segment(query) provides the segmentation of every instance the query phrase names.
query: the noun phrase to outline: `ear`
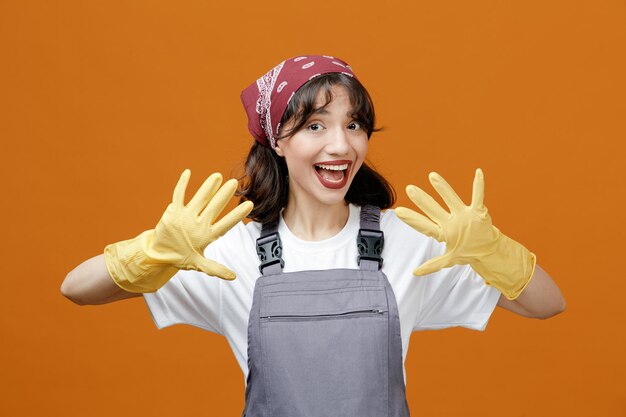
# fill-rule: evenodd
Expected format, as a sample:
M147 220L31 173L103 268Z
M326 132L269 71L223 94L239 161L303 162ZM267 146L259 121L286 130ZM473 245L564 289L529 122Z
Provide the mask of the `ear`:
M274 150L278 156L284 157L284 153L281 147L279 145L277 140Z

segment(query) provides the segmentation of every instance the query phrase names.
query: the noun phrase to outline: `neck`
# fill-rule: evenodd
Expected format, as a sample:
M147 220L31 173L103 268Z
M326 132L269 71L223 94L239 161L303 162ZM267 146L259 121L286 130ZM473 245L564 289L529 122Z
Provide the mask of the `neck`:
M303 240L315 241L327 239L335 235L341 231L347 222L349 217L349 208L348 203L344 201L331 205L324 204L319 202L303 201L299 201L290 194L288 203L283 213L283 217L286 224L289 229L294 235Z

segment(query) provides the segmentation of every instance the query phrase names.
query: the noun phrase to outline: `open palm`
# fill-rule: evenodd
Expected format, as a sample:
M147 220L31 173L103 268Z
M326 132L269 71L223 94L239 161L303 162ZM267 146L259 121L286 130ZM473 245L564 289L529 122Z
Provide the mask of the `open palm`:
M458 264L471 264L477 262L482 257L491 253L496 250L496 243L500 232L492 223L491 218L483 202L484 198L484 178L482 170L478 168L475 173L473 188L472 202L468 207L464 203L444 178L435 172L429 173L429 180L449 208L449 212L444 209L427 193L415 185L406 186L407 195L428 217L404 207L398 207L395 212L399 218L416 230L437 240L446 243L446 250L444 254L429 260L414 270L413 275L425 275Z

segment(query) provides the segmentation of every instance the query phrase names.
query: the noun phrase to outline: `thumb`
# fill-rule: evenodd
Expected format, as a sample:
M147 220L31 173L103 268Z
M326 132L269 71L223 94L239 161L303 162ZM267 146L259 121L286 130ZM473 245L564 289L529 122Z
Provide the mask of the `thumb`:
M227 280L233 280L236 278L236 274L233 271L221 264L212 260L207 259L199 255L195 255L192 259L189 260L189 267L194 270L202 272L210 276L221 278Z
M427 261L421 265L413 271L413 275L418 276L426 275L431 273L436 272L444 268L452 266L449 261L449 256L443 255L431 259Z

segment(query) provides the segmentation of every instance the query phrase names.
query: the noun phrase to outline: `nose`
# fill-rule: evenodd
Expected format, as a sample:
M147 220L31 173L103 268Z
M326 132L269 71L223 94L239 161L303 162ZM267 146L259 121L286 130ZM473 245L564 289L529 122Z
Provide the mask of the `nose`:
M348 135L344 128L338 127L333 129L330 135L328 135L328 141L326 145L326 151L331 155L344 155L348 153L350 148L350 143Z

